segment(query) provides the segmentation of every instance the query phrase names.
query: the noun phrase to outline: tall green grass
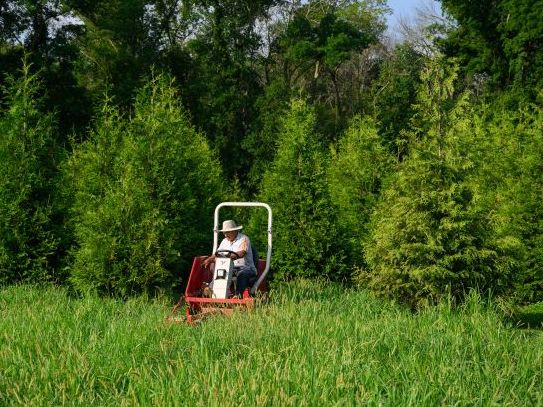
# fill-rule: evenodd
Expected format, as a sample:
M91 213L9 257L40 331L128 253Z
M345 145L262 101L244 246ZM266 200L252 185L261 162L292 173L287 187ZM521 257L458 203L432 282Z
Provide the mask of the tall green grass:
M543 405L543 336L541 331L516 329L503 323L500 315L478 298L471 297L464 307L456 311L444 306L414 315L404 308L372 297L367 293L318 284L300 283L284 288L281 294L272 295L270 303L251 312L237 312L231 318L213 317L195 326L164 323L170 305L165 301L132 300L127 302L96 298L72 299L61 289L41 289L25 286L0 289L0 405L183 405L198 406L221 405L433 405Z

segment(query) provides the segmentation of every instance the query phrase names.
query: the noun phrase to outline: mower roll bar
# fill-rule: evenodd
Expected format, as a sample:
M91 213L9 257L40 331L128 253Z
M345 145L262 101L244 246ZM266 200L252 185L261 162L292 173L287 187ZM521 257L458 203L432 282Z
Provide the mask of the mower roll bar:
M271 208L268 204L259 202L222 202L215 208L214 219L214 227L213 231L214 235L214 244L212 253L215 253L218 247L219 221L219 212L222 207L262 207L268 210L267 245L266 265L263 272L251 288L250 292L253 294L257 289L265 278L269 270L272 250L272 212Z

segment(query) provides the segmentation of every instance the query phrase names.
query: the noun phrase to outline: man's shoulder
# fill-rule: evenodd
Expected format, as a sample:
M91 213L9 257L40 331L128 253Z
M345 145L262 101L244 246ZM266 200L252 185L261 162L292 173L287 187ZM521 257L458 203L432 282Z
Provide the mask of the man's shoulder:
M249 237L247 235L240 232L238 234L238 240L242 240L244 239L249 240Z

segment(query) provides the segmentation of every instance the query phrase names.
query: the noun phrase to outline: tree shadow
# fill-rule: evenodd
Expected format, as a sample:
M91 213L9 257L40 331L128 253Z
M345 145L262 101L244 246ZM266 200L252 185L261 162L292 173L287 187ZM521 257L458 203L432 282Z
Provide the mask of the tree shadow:
M513 320L518 327L524 329L534 329L543 330L543 312L542 308L537 310L521 310L516 312L512 317Z

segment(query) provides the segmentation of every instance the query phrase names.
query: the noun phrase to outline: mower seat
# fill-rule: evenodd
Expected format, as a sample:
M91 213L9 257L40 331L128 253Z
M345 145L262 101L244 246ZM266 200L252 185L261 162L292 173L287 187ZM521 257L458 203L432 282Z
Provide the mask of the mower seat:
M258 274L258 267L259 255L257 250L255 246L251 243L251 248L254 266L257 271L256 275L252 277L249 280L249 284L251 288L257 280Z

